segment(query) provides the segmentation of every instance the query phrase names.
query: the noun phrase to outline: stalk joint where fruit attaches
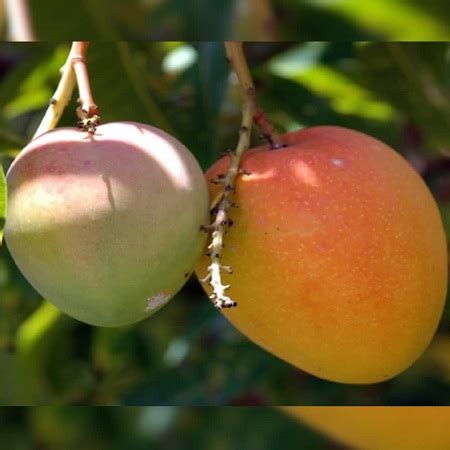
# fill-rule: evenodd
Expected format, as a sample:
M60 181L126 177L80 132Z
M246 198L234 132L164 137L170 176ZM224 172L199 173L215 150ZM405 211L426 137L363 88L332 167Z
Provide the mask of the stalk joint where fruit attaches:
M261 132L262 136L270 145L272 150L283 148L287 146L283 141L279 133L267 117L265 113L261 108L257 107L255 112L253 116L253 120L255 124Z
M61 78L57 88L49 102L47 110L40 124L33 137L33 139L56 127L62 115L65 108L72 98L73 91L76 83L78 84L79 94L80 100L78 101L79 105L77 109L78 124L79 128L91 134L95 133L96 129L100 122L100 117L98 108L92 97L89 81L86 63L86 54L89 44L88 42L73 42L70 52L64 65L61 69Z
M90 111L85 111L82 106L82 102L81 99L78 99L79 106L77 107L76 112L78 119L77 124L78 128L91 134L95 134L97 128L100 124L100 116L101 115L97 114L98 110L97 106L94 104Z
M96 129L100 122L100 116L98 107L94 101L91 91L87 67L86 53L89 46L89 42L73 42L71 64L77 81L79 93L78 106L76 111L78 119L78 128L91 134L95 134Z

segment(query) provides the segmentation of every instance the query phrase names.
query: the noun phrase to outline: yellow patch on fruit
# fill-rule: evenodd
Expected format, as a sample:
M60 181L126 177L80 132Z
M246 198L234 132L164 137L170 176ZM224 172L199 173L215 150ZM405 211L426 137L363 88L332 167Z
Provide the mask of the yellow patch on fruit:
M340 443L347 445L353 449L376 450L444 450L450 448L450 407L414 407L286 407L282 408L289 414Z
M275 150L263 146L249 151L243 156L242 167L251 176L238 176L234 200L240 208L229 211L233 224L226 236L221 264L233 267L233 275L223 274L224 284L232 284L227 294L239 304L235 309L221 311L237 328L258 345L301 369L324 379L347 383L374 383L390 379L407 368L420 356L431 340L442 313L447 289L447 250L446 239L436 203L421 178L399 154L378 140L352 130L329 126L312 128L284 135L287 147ZM208 180L227 170L229 158L225 156L207 171ZM205 255L195 271L200 279L206 275L209 259ZM211 198L216 198L221 188L209 182ZM211 293L210 285L203 284L207 294Z

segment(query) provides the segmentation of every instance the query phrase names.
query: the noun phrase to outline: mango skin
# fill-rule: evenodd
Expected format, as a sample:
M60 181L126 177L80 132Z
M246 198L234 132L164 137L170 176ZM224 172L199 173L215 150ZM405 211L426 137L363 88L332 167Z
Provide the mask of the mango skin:
M450 407L414 407L283 407L286 412L321 432L353 449L366 450L442 450L450 448Z
M9 208L5 228L5 239L11 255L26 278L38 292L67 314L89 324L101 326L122 326L144 319L160 308L183 286L206 245L206 235L198 230L208 221L209 195L202 171L192 154L176 139L159 129L134 122L116 122L99 126L94 136L73 128L59 128L34 139L16 158L7 174Z
M233 268L233 275L223 274L224 284L232 284L227 294L238 303L237 307L221 311L236 328L257 344L280 358L317 377L337 382L359 384L380 382L393 377L411 365L430 343L443 311L447 287L447 250L445 234L436 204L422 179L402 157L383 143L362 133L340 127L320 126L284 135L286 148L270 150L267 145L250 150L244 156L241 167L252 174L239 176L236 186L235 200L239 208L230 210L233 225L225 237L222 263ZM230 160L226 157L216 162L206 173L208 180L226 171ZM199 278L205 276L209 259L205 255L196 269ZM216 198L221 187L210 183L211 198ZM210 284L203 284L206 293L211 294Z

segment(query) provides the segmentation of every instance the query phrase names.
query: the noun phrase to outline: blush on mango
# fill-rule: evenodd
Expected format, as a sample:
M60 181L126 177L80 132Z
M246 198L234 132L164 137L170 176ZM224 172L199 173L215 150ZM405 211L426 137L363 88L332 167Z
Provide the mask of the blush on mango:
M390 379L407 368L420 356L432 338L443 310L447 287L447 249L444 231L436 203L421 178L401 156L382 142L359 132L338 127L321 126L287 134L283 137L287 147L273 150L266 145L250 150L244 155L241 167L252 174L239 176L236 183L235 201L240 208L229 211L234 223L225 239L222 263L233 268L233 275L224 274L224 284L232 284L227 294L238 303L238 307L222 312L241 332L269 352L318 377L342 383L374 383ZM224 156L207 171L207 180L227 171L229 158ZM205 276L209 260L205 255L196 269L199 278ZM211 198L217 197L220 187L209 182ZM207 294L211 293L210 285L204 284Z

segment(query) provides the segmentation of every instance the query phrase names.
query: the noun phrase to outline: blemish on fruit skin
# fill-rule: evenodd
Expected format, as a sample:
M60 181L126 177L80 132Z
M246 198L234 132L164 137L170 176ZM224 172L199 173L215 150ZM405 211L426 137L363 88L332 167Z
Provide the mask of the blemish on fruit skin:
M244 181L249 181L264 180L269 179L276 176L277 174L277 170L273 169L271 169L264 172L259 173L253 172L250 174L246 174L242 175L241 180Z
M336 158L335 158L331 160L332 164L335 166L339 167L343 167L344 165L344 161L340 159Z
M163 305L171 298L170 294L165 293L161 292L147 299L147 304L145 310L147 312L149 312Z
M319 187L320 185L319 179L316 173L312 167L304 162L300 160L292 164L292 169L296 177L301 181L307 185L313 187Z

